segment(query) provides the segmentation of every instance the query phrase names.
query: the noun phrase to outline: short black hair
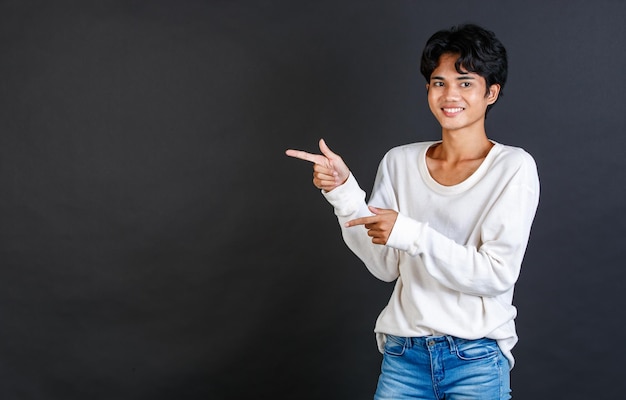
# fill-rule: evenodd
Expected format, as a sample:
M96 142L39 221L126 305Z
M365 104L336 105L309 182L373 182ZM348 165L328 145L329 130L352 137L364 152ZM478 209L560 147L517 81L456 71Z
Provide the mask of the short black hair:
M438 66L440 58L444 54L456 54L460 55L455 64L455 68L459 73L470 72L477 74L485 79L487 88L487 94L491 85L500 84L500 95L502 95L508 72L508 62L506 50L503 44L498 40L493 32L473 24L455 25L449 29L438 31L429 38L422 53L420 69L428 84L433 72ZM488 105L487 112L488 112L492 105Z

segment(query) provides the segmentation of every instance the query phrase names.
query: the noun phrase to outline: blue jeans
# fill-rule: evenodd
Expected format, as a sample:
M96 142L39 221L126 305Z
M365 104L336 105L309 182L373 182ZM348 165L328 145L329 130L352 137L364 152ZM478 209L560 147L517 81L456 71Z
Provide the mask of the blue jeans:
M510 386L509 363L500 350L495 340L489 339L468 340L447 336L407 338L387 335L380 377L374 400L422 399L427 400L500 400L510 399Z

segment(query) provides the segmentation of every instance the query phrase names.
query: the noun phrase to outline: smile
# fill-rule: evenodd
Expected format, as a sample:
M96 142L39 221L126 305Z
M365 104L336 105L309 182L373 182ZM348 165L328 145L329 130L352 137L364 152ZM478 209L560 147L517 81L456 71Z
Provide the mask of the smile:
M458 113L464 110L464 108L458 107L456 108L443 108L442 110L446 113L453 114Z

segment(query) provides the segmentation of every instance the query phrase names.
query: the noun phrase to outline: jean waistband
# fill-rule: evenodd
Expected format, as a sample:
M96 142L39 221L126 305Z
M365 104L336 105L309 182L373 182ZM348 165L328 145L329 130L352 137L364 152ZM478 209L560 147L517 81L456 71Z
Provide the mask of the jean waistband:
M456 350L458 344L476 341L495 341L492 339L482 338L473 340L460 338L449 335L442 335L438 336L409 337L401 337L395 336L396 340L403 341L406 348L416 346L424 348L431 348L437 346L449 347L452 352Z
M425 347L442 346L448 346L451 348L456 348L455 341L455 337L448 335L443 335L441 336L434 336L414 337L410 337L406 338L406 345L410 347L415 346Z

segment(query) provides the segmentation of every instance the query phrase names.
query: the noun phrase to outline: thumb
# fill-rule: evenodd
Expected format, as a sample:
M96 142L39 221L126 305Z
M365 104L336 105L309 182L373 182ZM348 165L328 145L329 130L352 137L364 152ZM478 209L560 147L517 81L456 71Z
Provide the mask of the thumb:
M320 152L321 150L322 154L328 158L334 157L338 156L333 152L332 152L325 142L324 139L320 139L319 144Z
M377 215L381 214L381 212L382 210L376 207L372 206L368 206L368 208L373 214Z

